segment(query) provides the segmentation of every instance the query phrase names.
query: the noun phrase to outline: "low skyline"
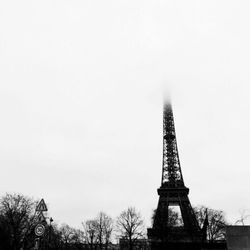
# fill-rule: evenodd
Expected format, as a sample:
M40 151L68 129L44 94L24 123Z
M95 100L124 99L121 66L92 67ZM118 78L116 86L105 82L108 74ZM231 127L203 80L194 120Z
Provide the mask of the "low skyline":
M225 211L227 219L233 224L240 216L239 209L250 209L249 186L250 167L249 151L250 145L250 77L249 73L250 37L248 30L250 2L246 1L166 1L137 0L133 1L102 1L98 0L90 1L18 1L0 1L0 139L0 158L1 174L0 195L10 192L18 192L39 199L43 198L48 206L50 216L58 222L81 228L82 221L96 216L102 210L114 218L129 206L135 206L142 214L149 227L152 210L157 207L158 197L156 189L160 186L162 162L162 122L163 102L166 94L171 95L180 160L185 184L190 190L189 198L193 206L202 205Z

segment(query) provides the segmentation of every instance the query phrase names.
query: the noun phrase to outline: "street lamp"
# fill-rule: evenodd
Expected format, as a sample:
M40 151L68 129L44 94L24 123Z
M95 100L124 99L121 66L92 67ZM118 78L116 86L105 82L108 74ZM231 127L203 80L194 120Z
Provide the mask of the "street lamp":
M49 226L49 230L48 241L48 250L50 250L50 246L51 236L51 226L52 228L51 224L53 221L52 217L50 217L49 222L50 222Z

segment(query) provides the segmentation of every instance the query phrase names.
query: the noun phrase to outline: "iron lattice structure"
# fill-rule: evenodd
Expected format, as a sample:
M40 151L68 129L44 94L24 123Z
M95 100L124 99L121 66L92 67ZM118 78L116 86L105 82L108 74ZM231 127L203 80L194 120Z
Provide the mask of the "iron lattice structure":
M173 114L171 104L167 102L164 106L163 121L163 157L162 176L162 180L161 185L164 186L174 187L175 186L184 186L183 178L179 159L177 144L175 130Z
M194 244L201 242L202 234L195 215L188 197L189 189L185 186L181 169L177 145L175 129L172 108L170 103L166 103L164 106L163 123L163 158L161 186L158 190L159 199L153 222L153 227L148 229L148 237L151 245L151 249L163 249L162 244L173 244L174 249L178 249L176 244L183 243L190 243ZM169 215L170 217L169 208L171 206L178 206L181 213L183 224L180 226L175 226L171 225ZM196 248L192 245L193 249Z

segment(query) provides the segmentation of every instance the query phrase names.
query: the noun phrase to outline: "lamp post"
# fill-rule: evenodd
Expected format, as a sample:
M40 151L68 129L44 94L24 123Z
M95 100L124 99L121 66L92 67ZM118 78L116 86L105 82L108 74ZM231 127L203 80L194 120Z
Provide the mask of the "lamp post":
M51 229L52 225L50 224L54 221L53 220L50 216L49 223L50 221L49 228L48 241L48 250L50 250L50 246L51 236Z

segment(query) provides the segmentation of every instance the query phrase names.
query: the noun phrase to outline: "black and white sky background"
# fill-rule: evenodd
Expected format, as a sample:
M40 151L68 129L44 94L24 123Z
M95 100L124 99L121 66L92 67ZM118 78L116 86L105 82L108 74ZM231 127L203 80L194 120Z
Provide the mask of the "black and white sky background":
M156 190L160 186L162 154L162 121L163 95L171 93L181 164L186 186L190 188L190 198L193 205L203 204L216 209L223 209L232 223L239 218L239 209L250 209L250 153L250 31L250 2L246 0L175 1L161 0L51 0L35 1L1 0L0 5L0 162L1 173L0 195L10 192L19 192L38 199L43 197L48 204L50 214L56 221L80 228L81 221L95 217L100 210L114 217L130 205L140 210L149 227L152 210L156 208L158 199Z

